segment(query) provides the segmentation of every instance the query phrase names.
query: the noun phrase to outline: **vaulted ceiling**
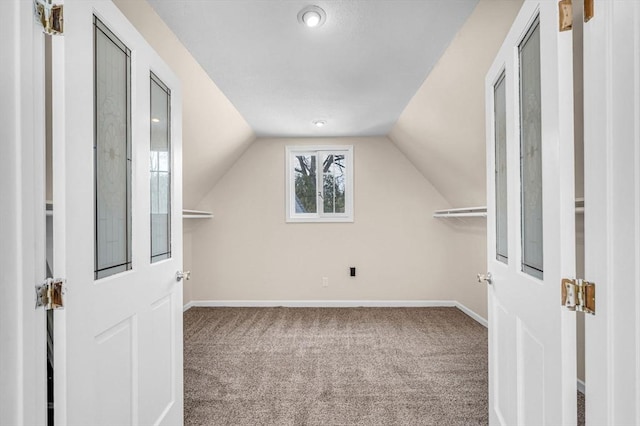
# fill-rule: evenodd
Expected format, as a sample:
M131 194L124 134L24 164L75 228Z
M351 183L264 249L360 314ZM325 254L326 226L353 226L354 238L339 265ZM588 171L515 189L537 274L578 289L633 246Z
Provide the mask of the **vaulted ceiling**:
M522 4L522 0L481 0L472 14L458 33L399 118L389 135L395 144L454 207L486 206L486 169L485 76Z
M149 0L113 0L116 4L176 73L183 83L183 144L184 184L183 197L185 208L193 208L252 143L260 136L323 136L388 135L391 140L452 205L483 204L485 196L485 166L484 77L523 0L371 0L319 1L314 3L326 10L326 21L318 28L306 28L297 21L298 11L310 3L297 0ZM313 120L324 120L328 123L322 128L313 127Z
M342 1L318 0L313 3L325 16L320 26L309 28L297 17L310 3L306 0L269 1L259 0L149 0L151 5L247 121L258 136L287 137L386 135L476 5L478 0L399 0L387 1L355 0ZM314 120L327 122L322 128L315 127Z

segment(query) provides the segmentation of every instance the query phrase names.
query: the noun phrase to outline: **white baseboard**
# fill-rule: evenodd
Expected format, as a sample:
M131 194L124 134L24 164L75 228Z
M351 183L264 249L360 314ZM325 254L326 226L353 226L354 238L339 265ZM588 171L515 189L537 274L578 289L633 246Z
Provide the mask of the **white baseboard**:
M467 307L461 303L456 301L456 305L454 305L464 313L482 325L486 328L488 328L488 323L487 319L486 319L474 311Z
M194 305L200 307L324 307L328 308L351 307L456 307L456 301L448 300L437 300L433 301L427 300L203 300L201 301L193 301Z
M193 307L325 307L329 308L350 307L455 307L482 325L486 327L488 326L487 320L475 312L459 302L454 300L201 300L197 301L191 301L184 306L185 311Z
M577 379L577 388L581 393L585 394L585 382L579 379Z
M195 306L196 306L194 301L191 301L187 303L183 306L183 312L185 312L191 308Z

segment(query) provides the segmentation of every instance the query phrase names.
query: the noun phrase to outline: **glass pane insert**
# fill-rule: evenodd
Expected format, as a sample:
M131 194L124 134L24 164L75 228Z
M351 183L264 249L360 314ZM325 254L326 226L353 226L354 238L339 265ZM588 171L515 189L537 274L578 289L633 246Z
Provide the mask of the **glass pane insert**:
M507 215L508 211L507 194L507 170L506 147L506 103L505 80L505 75L503 72L494 87L495 153L495 181L496 225L496 256L497 260L507 263L508 255L508 234Z
M171 152L170 129L170 90L151 72L150 81L150 115L151 119L150 126L150 174L151 204L150 208L151 234L151 263L171 257Z
M315 214L317 211L317 174L316 167L317 159L315 154L304 154L302 155L296 155L292 164L294 176L295 190L294 195L295 213L311 213Z
M539 22L537 19L529 30L519 48L520 90L520 149L521 171L521 220L522 254L522 271L537 278L543 278L543 219L541 133L541 90L540 37Z
M95 103L94 107L95 119L94 155L95 179L95 278L98 279L131 269L131 126L131 89L130 50L98 19L94 17L94 77Z
M345 197L346 193L345 180L346 175L345 166L345 154L322 153L322 162L323 192L322 196L323 202L323 213L345 213Z

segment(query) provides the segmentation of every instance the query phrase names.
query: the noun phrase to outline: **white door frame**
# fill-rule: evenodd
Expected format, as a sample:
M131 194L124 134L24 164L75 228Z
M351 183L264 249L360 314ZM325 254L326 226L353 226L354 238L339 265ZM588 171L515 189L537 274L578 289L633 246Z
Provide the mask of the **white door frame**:
M35 286L45 278L45 225L44 166L45 162L44 123L44 38L41 28L35 23L32 3L28 1L10 0L2 3L4 20L0 28L0 98L0 194L0 281L3 298L0 313L0 425L46 425L46 327L44 310L35 308Z
M585 361L586 425L617 424L640 424L640 309L640 157L640 3L636 1L608 0L596 0L594 18L584 24L584 90L585 200L585 279L596 283L596 313L585 317Z

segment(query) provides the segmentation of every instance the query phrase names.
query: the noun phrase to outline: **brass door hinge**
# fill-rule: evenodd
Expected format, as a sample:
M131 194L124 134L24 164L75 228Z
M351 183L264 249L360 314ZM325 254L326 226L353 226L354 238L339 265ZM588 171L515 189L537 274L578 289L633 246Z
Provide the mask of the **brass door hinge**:
M42 284L36 287L36 308L42 306L45 310L64 309L65 279L59 279L47 278Z
M584 22L586 23L591 19L594 17L594 0L584 0Z
M558 2L559 12L559 32L567 31L572 30L573 20L572 0L561 0Z
M62 4L52 4L52 0L34 0L34 12L37 23L38 22L42 25L44 33L51 35L60 35L64 33L64 20L63 11L64 9Z
M579 311L595 315L595 283L588 282L581 279L562 279L562 306L565 306L568 310Z

